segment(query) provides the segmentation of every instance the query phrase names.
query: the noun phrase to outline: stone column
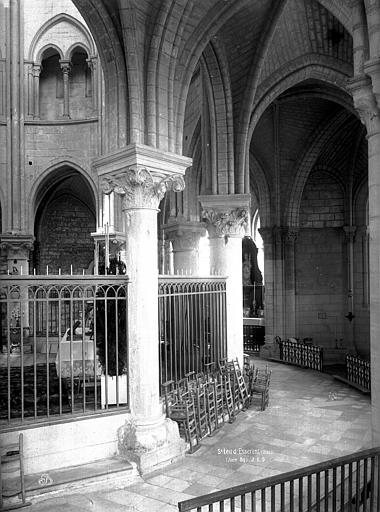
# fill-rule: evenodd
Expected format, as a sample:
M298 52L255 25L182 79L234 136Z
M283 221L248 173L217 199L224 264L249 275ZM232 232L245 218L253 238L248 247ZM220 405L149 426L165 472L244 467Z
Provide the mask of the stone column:
M265 304L264 308L265 326L265 345L260 349L260 354L267 357L271 357L275 348L274 341L274 337L278 334L275 332L274 303L275 300L274 295L274 252L274 236L272 227L261 227L259 230L261 236L263 240L264 248L264 268L265 290Z
M285 285L285 268L286 264L285 255L285 244L288 234L288 229L281 226L275 226L273 229L273 262L274 276L273 281L274 301L273 305L274 325L274 336L278 335L282 338L286 337L285 329L286 331L286 307L285 296L286 292Z
M296 297L295 254L295 247L298 231L296 228L288 228L284 235L285 239L285 258L284 262L285 286L285 337L287 338L296 336Z
M215 269L218 273L227 277L226 293L227 313L227 358L232 359L238 358L240 365L243 365L243 299L242 260L242 239L245 233L249 215L250 195L239 194L241 195L221 195L199 196L203 211L202 215L206 222L210 240L210 269Z
M190 159L162 152L149 147L134 144L115 153L98 159L94 164L100 177L102 190L107 193L115 192L123 197L122 208L125 217L126 253L127 274L130 279L128 306L128 319L129 389L130 417L119 432L119 452L130 460L137 462L141 473L155 465L167 462L184 453L184 444L179 436L177 424L165 418L159 394L159 347L157 314L158 308L157 215L159 202L168 189L179 191L184 187L183 173L191 163Z
M23 69L22 29L20 20L22 19L21 10L22 9L20 0L10 0L9 5L9 18L11 39L9 42L10 47L9 54L10 59L9 66L9 95L10 103L8 127L8 134L10 142L7 166L9 174L6 184L8 182L9 212L9 225L3 231L19 233L22 231L24 218L23 217L24 204L23 197L23 174L24 168L23 164L22 151L24 140L24 128L23 124L24 116L23 87L19 86L24 84Z
M194 222L187 222L179 220L178 222L174 222L163 227L166 239L172 242L173 256L174 274L195 275L199 275L199 244L200 238L205 234L205 227L203 224Z
M97 97L98 93L97 88L97 59L96 57L92 57L86 60L91 73L91 77L92 99L92 106L95 112L97 109Z
M34 97L33 108L34 118L39 120L40 116L40 112L39 91L40 77L41 69L42 69L41 65L34 65L32 70L33 78L33 99Z
M352 93L355 107L367 129L368 149L368 181L369 203L369 260L370 294L370 338L371 366L373 370L371 374L372 431L373 443L377 447L380 443L380 376L377 370L380 366L380 345L378 341L380 336L380 175L379 171L380 165L380 110L377 102L380 90L378 67L374 66L373 60L369 66L365 68L367 73L371 75L372 81L366 76L359 76L351 81L350 89Z
M355 331L354 326L355 311L354 302L354 242L356 230L356 226L343 226L345 237L347 253L346 259L347 263L347 275L346 279L347 283L347 307L345 327L344 331L345 333L344 346L349 350L353 350L355 342L354 335Z
M69 78L70 66L70 62L65 60L60 60L61 69L63 74L63 93L64 97L63 112L63 117L65 118L69 118L70 116L69 105Z

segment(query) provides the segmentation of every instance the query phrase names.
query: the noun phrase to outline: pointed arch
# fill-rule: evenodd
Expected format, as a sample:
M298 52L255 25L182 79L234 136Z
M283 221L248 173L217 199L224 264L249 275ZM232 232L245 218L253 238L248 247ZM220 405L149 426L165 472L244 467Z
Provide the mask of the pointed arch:
M66 60L71 61L73 53L78 49L85 50L83 51L87 54L87 58L91 57L90 49L84 44L79 42L73 44L66 50L64 58Z
M252 180L256 183L258 194L257 200L258 200L260 212L260 219L261 227L271 226L271 199L269 186L265 174L264 170L262 166L258 160L251 151L249 155L250 161L250 175L252 176Z
M74 171L80 175L86 183L91 191L92 191L95 210L98 211L98 200L99 202L97 186L92 176L79 164L72 160L63 160L54 163L43 171L33 185L29 194L29 222L33 223L37 211L43 196L52 184L54 180L53 178L63 178ZM27 227L33 230L33 224Z
M209 43L201 57L203 81L207 95L209 111L212 157L215 161L210 162L216 173L212 193L227 194L235 193L234 164L232 104L232 96L227 61L225 54L220 44Z
M43 46L39 48L34 60L35 64L40 65L41 65L44 58L45 58L45 54L48 50L52 50L58 53L60 59L63 60L64 58L64 54L61 48L57 46L58 45L52 43L48 43L48 44Z
M296 166L297 170L296 174L287 206L285 210L285 225L291 227L298 227L299 221L299 212L302 195L307 179L316 162L322 148L328 141L347 121L351 114L348 110L344 110L336 114L333 119L329 119L319 130L317 134L312 134L312 140L301 157L299 162Z
M28 59L35 62L39 62L37 58L37 54L42 55L38 45L43 35L59 23L66 22L77 28L83 35L85 41L81 43L87 48L90 55L96 55L96 49L90 33L86 27L77 19L65 13L60 13L47 21L40 27L34 36L30 45L28 53ZM77 44L80 44L79 40Z

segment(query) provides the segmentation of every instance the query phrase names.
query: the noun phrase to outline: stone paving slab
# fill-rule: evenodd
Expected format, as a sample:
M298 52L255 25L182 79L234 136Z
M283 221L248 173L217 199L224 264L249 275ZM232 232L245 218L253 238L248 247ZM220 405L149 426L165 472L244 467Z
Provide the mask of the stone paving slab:
M203 440L201 448L192 455L187 454L182 460L146 475L137 482L121 490L91 490L85 488L82 492L58 498L51 497L29 507L30 512L66 512L70 511L115 512L173 512L178 510L177 502L202 494L285 472L357 451L371 446L370 407L370 398L325 374L272 362L267 363L272 372L269 409L262 412L257 405L239 414L233 424L226 424L211 437ZM266 362L257 360L257 366L265 367Z

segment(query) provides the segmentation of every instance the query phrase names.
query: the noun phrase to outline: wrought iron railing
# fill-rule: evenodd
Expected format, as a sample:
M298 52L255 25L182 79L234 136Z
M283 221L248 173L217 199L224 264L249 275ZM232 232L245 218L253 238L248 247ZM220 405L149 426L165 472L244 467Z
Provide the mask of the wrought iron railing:
M0 423L9 424L49 420L60 416L89 414L113 407L128 406L128 362L127 319L128 279L124 276L61 276L1 276L0 281L1 342L0 365Z
M199 512L208 511L219 512L230 510L273 512L284 512L325 511L329 512L346 511L357 511L378 512L380 496L379 490L380 474L379 468L380 458L380 448L359 451L354 454L330 460L283 474L266 478L184 501L178 503L178 511L187 512L195 510Z
M264 326L251 325L247 324L243 324L243 348L244 352L255 353L260 353L260 347L264 344L265 340L265 330Z
M280 359L285 362L321 371L323 371L323 349L322 347L304 343L287 340L282 340L279 342L280 350Z
M219 277L198 278L171 276L160 276L158 288L159 316L160 372L160 385L169 380L181 380L189 372L196 372L204 371L208 366L226 357L227 352L226 329L226 279Z
M369 390L371 389L371 369L370 362L356 355L346 355L346 370L347 380L362 387L363 388Z

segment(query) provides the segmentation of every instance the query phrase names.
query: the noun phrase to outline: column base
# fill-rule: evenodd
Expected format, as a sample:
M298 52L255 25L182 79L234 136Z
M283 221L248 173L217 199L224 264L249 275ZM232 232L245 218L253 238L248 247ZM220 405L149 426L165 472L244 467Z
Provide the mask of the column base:
M136 464L141 475L167 465L184 456L187 449L186 442L180 437L177 423L163 416L158 419L148 420L141 420L136 418L131 415L123 426L118 430L118 447L119 455Z
M265 344L260 349L260 357L269 359L272 358L280 358L280 348L278 343L274 342L272 336L270 336L270 340L266 339Z

